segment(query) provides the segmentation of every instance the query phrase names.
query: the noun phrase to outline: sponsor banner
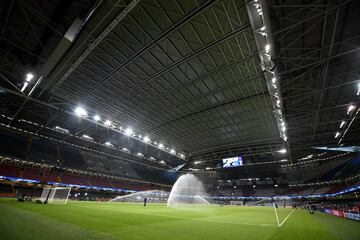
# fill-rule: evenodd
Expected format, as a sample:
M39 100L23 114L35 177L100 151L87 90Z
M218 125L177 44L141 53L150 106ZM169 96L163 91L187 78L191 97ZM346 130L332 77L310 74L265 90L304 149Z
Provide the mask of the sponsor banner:
M360 221L360 214L351 213L339 210L325 209L324 208L324 212L329 214L343 218L346 218L358 221Z
M332 210L330 209L324 209L324 212L330 214L332 214Z
M332 215L334 215L340 217L345 218L344 212L340 210L332 210Z
M358 221L360 221L360 215L359 214L351 213L344 212L346 218Z

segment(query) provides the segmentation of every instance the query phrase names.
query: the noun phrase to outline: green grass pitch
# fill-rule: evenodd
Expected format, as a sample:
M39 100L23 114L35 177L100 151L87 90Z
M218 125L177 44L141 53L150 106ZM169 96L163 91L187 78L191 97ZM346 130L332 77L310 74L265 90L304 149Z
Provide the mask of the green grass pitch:
M213 206L205 208L187 209L173 209L161 204L150 204L145 207L139 204L87 202L70 202L66 205L49 204L45 205L30 203L21 203L11 199L0 199L0 239L119 239L123 240L152 239L160 240L185 239L204 239L208 240L217 239L284 239L288 240L297 239L331 240L336 239L360 239L360 223L319 213L312 215L301 209L296 210L289 216L292 209L284 208L278 208L280 222L286 219L281 227L277 226L274 209L265 207L257 207Z

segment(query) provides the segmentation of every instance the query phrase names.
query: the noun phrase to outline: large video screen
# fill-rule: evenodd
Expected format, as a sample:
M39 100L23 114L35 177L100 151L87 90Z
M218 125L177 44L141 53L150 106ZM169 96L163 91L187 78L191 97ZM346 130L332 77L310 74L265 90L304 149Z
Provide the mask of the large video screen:
M231 167L235 167L242 166L243 164L243 158L241 156L237 156L239 157L225 158L223 160L223 166L224 168Z

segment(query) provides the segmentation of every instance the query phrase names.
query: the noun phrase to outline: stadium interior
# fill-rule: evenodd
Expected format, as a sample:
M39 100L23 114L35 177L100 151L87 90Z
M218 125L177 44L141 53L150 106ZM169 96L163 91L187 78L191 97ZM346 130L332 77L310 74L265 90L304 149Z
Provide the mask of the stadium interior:
M360 239L360 1L353 0L47 0L0 0L0 236L10 239L286 239Z

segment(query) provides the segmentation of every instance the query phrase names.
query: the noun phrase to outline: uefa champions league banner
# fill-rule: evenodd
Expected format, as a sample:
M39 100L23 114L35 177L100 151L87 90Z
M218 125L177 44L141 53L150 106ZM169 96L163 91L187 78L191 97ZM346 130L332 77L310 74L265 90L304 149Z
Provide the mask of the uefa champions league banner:
M346 218L358 221L360 221L360 214L351 213L339 210L325 209L324 208L324 212L329 214L343 218Z
M352 213L344 212L346 218L358 221L360 221L360 214L358 214Z

